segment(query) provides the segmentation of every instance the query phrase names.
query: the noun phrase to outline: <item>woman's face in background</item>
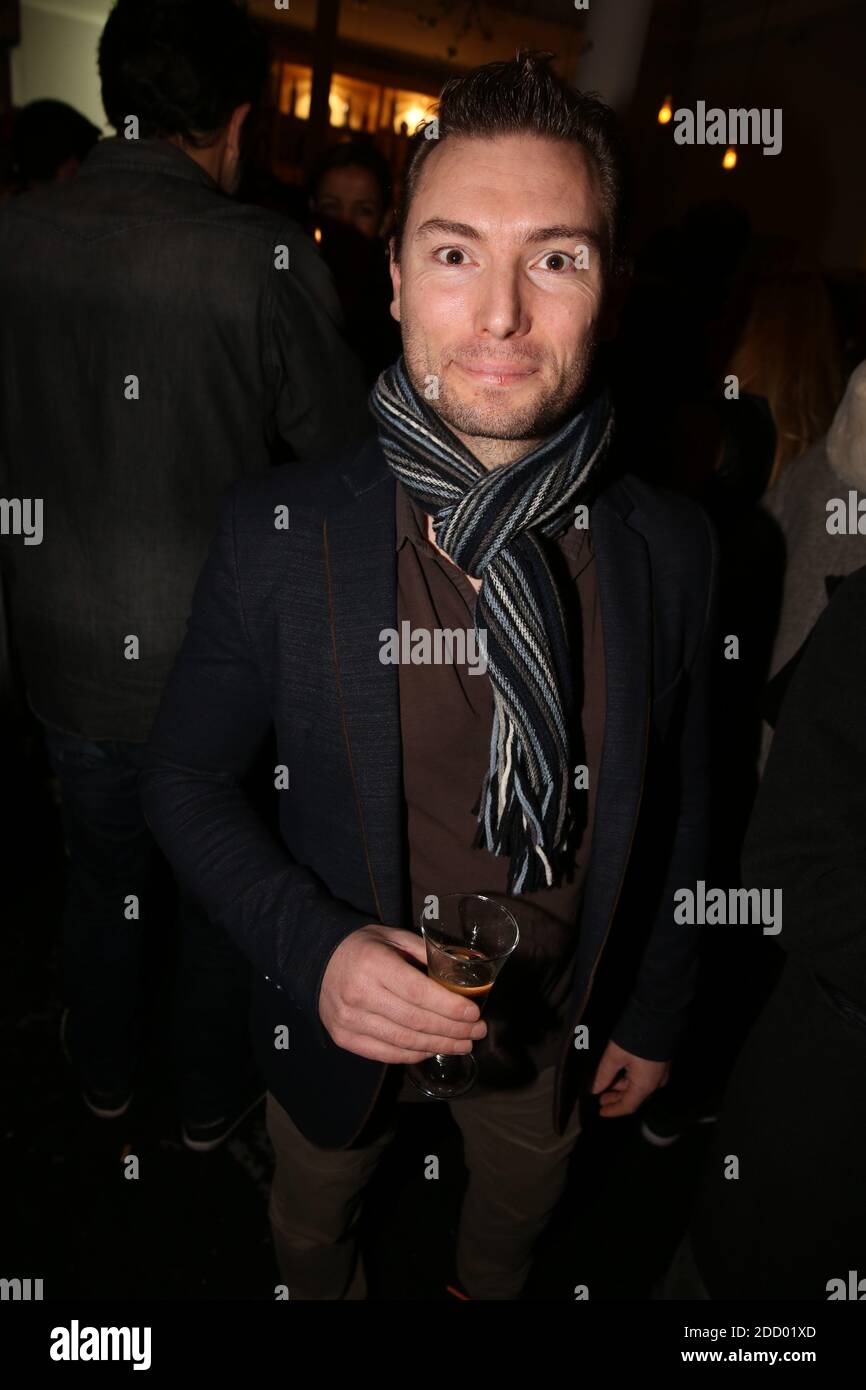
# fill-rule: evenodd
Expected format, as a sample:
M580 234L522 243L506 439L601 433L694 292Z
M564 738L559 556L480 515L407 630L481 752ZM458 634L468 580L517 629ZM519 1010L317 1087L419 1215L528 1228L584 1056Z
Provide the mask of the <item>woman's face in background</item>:
M315 201L315 211L330 218L350 224L367 237L374 238L380 234L384 213L381 191L377 180L372 171L360 166L350 165L328 170L319 181Z

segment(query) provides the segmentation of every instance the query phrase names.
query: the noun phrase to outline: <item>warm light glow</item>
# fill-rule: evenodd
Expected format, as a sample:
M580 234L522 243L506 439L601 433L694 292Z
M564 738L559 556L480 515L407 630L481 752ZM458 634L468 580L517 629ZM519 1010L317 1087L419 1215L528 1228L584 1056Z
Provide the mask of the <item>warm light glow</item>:
M322 239L322 233L321 228L317 227L313 231L313 236L316 243L320 243Z
M370 132L390 129L397 134L403 121L411 134L429 115L435 98L427 94L388 87L337 73L333 73L329 95L329 122L332 127ZM278 103L281 114L305 121L309 119L312 89L312 70L301 65L281 63Z
M727 170L733 169L737 163L737 154L735 150L729 147L726 151L723 157L722 164L723 168Z
M344 125L346 122L346 99L344 94L338 89L332 88L328 97L329 105L329 121L331 125L336 126Z
M401 115L401 119L405 121L410 134L414 133L417 127L425 118L427 114L425 110L417 106L413 106L406 111Z
M657 119L659 123L663 125L669 123L673 115L670 96L666 96L663 104L658 113Z
M298 82L296 86L296 96L295 117L305 120L309 118L311 100L312 84L310 77L306 77ZM284 108L288 112L288 105Z
M419 124L430 117L434 103L432 98L421 93L404 91L393 91L394 102L393 129L395 133L399 133L401 124L405 123L407 130L410 135L414 134Z

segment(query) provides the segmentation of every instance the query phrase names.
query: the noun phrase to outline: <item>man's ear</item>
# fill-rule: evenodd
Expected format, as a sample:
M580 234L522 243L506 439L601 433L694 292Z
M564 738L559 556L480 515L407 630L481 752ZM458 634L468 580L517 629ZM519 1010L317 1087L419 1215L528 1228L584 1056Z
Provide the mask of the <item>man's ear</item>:
M241 144L241 136L244 123L251 109L251 103L247 102L234 109L230 118L226 143L227 149L235 158L239 156Z
M391 315L396 321L400 322L400 299L401 277L400 265L395 256L396 238L392 233L388 243L389 249L389 269L392 283L393 297L390 307Z

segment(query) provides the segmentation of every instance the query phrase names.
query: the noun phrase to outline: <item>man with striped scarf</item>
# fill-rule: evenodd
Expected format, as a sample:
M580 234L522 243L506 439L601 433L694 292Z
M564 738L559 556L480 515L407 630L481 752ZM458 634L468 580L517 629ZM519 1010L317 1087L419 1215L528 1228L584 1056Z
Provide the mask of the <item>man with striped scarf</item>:
M630 1114L662 1083L694 990L696 931L675 924L673 894L703 873L707 801L706 693L715 644L715 542L701 510L622 473L615 461L613 407L596 368L596 343L607 334L622 254L623 178L613 113L558 81L544 56L525 56L450 80L412 158L392 243L393 314L401 323L403 355L377 382L370 399L379 437L324 469L287 469L231 491L154 737L144 793L150 823L178 873L247 952L257 971L255 1031L269 1090L268 1125L277 1159L269 1211L280 1265L291 1299L363 1299L368 1286L355 1232L362 1190L394 1132L398 1101L420 1099L404 1069L434 1054L475 1053L479 1080L451 1104L470 1176L457 1237L455 1292L469 1298L511 1299L522 1293L537 1240L562 1192L585 1104L610 1117ZM451 893L483 893L510 906L521 940L485 1009L429 979L419 921L424 907ZM238 783L271 723L276 729L281 844L255 818ZM432 633L476 634L485 665L430 660Z

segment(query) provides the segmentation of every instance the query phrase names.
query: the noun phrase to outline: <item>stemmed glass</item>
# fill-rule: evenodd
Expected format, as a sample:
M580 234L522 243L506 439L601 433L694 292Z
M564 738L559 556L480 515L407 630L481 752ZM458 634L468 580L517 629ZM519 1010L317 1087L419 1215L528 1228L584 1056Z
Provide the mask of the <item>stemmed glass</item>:
M427 908L422 914L420 926L426 945L429 976L448 989L475 1001L482 1012L488 995L501 968L518 944L519 930L514 916L505 907L484 895L468 894L449 894L438 899L438 916L429 920ZM410 1081L429 1097L446 1099L466 1093L475 1082L478 1067L471 1053L459 1054L437 1054L406 1068Z

